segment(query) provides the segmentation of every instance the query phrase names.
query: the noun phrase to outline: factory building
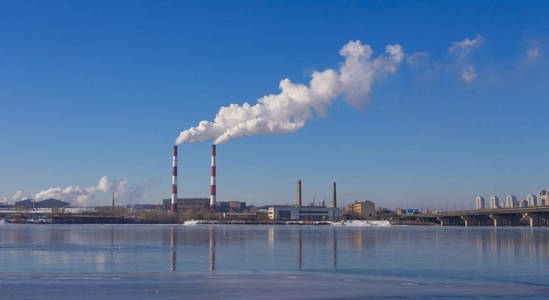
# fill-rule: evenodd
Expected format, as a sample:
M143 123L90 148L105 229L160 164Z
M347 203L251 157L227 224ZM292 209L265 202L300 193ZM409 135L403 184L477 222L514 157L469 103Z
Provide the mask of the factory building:
M175 203L175 207L177 210L182 212L186 210L195 210L208 209L209 207L210 199L206 198L177 198L177 200ZM171 210L172 199L163 199L163 207L167 210Z
M267 211L267 215L270 220L285 221L337 221L339 217L339 209L331 207L311 206L270 206Z
M210 209L211 199L209 198L178 198L175 204L176 210L181 213L188 210L198 211L204 209ZM216 211L223 212L243 212L246 208L246 202L234 201L229 201L225 202L217 202ZM166 211L171 209L171 199L163 199L163 207Z
M246 202L236 201L219 201L221 202L217 202L217 206L218 211L225 213L233 212L234 213L239 213L243 212L246 208Z
M302 189L301 180L298 180L297 193L297 206L289 206L281 205L269 206L267 209L267 216L270 220L285 221L337 221L339 218L339 209L337 208L336 191L336 182L333 183L333 200L330 207L322 206L302 206Z
M353 214L363 219L373 219L376 217L375 204L374 202L370 201L366 200L368 201L360 202L356 201L353 203L348 205L348 211Z

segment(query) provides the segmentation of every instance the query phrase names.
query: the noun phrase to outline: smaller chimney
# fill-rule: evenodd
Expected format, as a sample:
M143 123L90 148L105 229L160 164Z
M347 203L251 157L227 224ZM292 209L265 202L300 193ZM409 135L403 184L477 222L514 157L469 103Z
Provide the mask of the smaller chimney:
M115 204L115 194L113 191L112 196L112 212L114 212Z
M337 203L336 188L336 183L334 180L333 185L333 200L331 206L331 207L335 208L337 207Z
M297 207L301 207L302 205L302 195L301 184L301 180L298 180L298 192Z

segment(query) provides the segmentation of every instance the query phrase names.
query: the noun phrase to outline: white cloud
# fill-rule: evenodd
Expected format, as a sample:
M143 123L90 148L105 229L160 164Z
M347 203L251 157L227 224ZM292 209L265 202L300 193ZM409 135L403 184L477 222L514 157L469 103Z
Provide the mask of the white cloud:
M407 56L407 61L406 59L407 64L414 66L416 66L422 63L427 59L429 55L428 52L424 51L420 52L417 52Z
M539 47L536 46L536 47L531 48L527 50L526 54L528 59L530 60L534 60L534 59L538 58L538 57L540 53Z
M470 82L474 80L477 76L476 72L473 66L471 65L467 65L462 68L462 72L461 75L464 81L465 80L466 82Z
M462 41L457 41L451 42L451 46L448 51L456 56L456 65L460 70L461 74L461 78L467 82L473 81L477 76L475 68L468 60L468 56L470 55L471 51L479 47L483 43L484 39L481 35L478 35L473 39L466 38Z
M449 48L449 52L452 53L458 53L461 55L468 55L472 49L478 48L482 43L485 39L480 35L478 35L473 39L466 38L462 41L455 41L451 42L451 47Z

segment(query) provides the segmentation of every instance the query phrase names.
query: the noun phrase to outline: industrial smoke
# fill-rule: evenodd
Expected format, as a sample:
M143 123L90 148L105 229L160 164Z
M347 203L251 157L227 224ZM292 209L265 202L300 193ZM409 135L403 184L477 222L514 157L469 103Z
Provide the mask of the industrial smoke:
M396 71L404 56L401 45L386 45L385 53L375 58L372 57L373 52L370 46L357 40L348 42L338 53L345 58L338 70L329 69L314 72L308 86L303 84L296 84L287 79L283 79L279 85L281 93L268 95L258 99L256 104L252 105L245 103L241 105L237 104L221 107L213 121L202 121L197 125L181 132L176 140L176 144L209 140L214 140L214 144L220 144L246 136L265 134L286 134L295 132L302 128L308 119L317 116L325 116L327 107L337 98L341 96L353 107L362 107L368 99L372 83Z
M37 201L53 198L69 202L71 205L82 206L88 206L94 204L92 202L98 194L102 193L106 194L115 193L116 197L127 200L139 198L143 192L152 182L143 182L136 186L129 186L127 178L119 181L110 179L106 176L104 176L99 179L97 185L86 187L75 186L61 187L55 187L43 190L26 198L33 199ZM13 201L23 200L22 191L18 191L11 199Z

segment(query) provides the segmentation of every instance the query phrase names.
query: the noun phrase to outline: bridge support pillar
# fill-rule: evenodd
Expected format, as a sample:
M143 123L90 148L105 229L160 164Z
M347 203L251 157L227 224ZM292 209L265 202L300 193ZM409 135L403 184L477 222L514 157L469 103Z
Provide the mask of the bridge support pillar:
M547 216L542 213L535 213L529 212L523 214L522 218L527 220L528 222L530 227L541 226L549 226L549 218L547 218Z
M494 228L495 227L502 226L504 225L503 222L504 221L502 216L496 215L489 215L490 219L492 219Z
M436 219L440 222L440 226L448 226L449 224L448 219L443 218L439 217Z
M464 226L468 227L469 226L480 226L480 222L477 217L471 216L461 216L459 217L463 220Z

